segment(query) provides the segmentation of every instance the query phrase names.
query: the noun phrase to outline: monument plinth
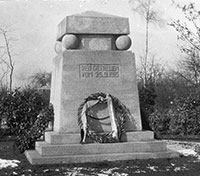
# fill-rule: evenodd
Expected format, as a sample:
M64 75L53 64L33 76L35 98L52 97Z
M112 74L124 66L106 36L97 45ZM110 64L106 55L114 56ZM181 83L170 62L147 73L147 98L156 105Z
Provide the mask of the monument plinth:
M58 27L57 42L55 48L57 55L53 60L54 68L52 75L51 94L51 103L53 103L55 116L54 125L54 131L45 133L45 142L36 142L36 151L26 151L26 156L32 164L75 163L120 160L171 157L177 156L177 154L167 150L166 145L163 141L156 141L153 137L153 132L147 131L142 131L136 75L135 60L134 54L130 51L126 51L131 45L131 40L129 36L129 28L128 19L126 18L103 14L91 11L76 15L68 16L62 20ZM113 128L119 140L115 143L93 143L96 142L86 138L86 144L80 144L81 137L80 132L82 129L85 134L89 130L93 131L97 134L112 132ZM89 103L85 100L88 96L96 94L100 92L106 93L93 99ZM81 108L81 116L82 124L81 128L78 125L77 115ZM120 126L121 122L123 118L125 123ZM84 136L88 138L89 134ZM123 117L125 113L126 118Z

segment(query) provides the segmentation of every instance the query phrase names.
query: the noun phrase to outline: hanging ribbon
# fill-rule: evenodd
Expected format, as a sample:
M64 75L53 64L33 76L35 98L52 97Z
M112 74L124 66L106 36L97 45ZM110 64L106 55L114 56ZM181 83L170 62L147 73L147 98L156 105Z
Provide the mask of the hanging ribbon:
M112 133L112 137L118 140L118 132L116 122L115 114L112 100L111 96L107 93L105 98L101 97L97 97L99 98L96 100L91 100L86 102L83 107L81 114L81 120L83 125L82 126L83 133L83 137L81 141L81 143L85 143L86 138L87 134L87 112L90 107L90 110L93 106L101 102L101 103L103 102L107 102L108 110L109 110L109 114L111 125Z
M115 114L113 106L113 104L111 96L108 95L110 94L106 94L106 98L108 106L108 107L110 118L112 133L112 137L116 139L118 139L118 132L116 123Z

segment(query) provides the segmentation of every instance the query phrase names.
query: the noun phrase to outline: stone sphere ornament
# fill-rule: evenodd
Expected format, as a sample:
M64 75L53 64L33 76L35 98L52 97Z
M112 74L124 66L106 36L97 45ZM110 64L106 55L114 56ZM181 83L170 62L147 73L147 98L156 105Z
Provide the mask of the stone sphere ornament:
M62 43L58 41L55 43L54 49L57 54L61 53L62 51Z
M132 43L130 37L126 35L121 35L123 36L120 36L117 38L115 43L118 50L125 50L129 49Z
M76 49L78 46L78 39L75 35L71 34L66 34L62 39L62 44L65 49Z

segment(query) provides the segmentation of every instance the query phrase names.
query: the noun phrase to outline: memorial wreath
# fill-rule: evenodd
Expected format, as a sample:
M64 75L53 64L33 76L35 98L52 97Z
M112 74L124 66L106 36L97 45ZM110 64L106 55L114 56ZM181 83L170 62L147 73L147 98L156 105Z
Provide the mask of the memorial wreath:
M84 102L79 106L78 111L78 125L80 126L81 132L81 143L85 143L86 141L86 137L87 137L96 142L103 143L107 143L120 142L121 136L125 131L125 123L126 119L130 117L130 112L128 108L123 104L120 101L120 100L113 96L107 93L107 94L101 92L99 93L95 93L90 95L89 97L85 98ZM94 131L90 130L90 127L88 122L87 124L88 118L88 117L99 120L105 119L110 117L111 127L112 131L105 133L98 133ZM106 103L108 108L109 113L109 117L104 117L100 119L93 117L88 113L94 105L104 103Z

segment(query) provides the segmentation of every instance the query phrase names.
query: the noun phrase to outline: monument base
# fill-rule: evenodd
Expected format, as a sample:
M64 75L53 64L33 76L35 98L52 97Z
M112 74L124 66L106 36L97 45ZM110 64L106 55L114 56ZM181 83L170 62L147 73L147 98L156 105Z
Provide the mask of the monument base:
M61 134L54 132L47 132L45 135L45 141L40 141L36 142L36 149L26 151L25 154L30 163L34 165L49 164L63 164L76 163L99 162L107 161L126 160L142 159L159 158L168 158L177 157L180 155L173 151L167 149L166 142L158 140L154 140L153 132L149 131L137 131L135 132L127 132L122 138L122 142L118 143L99 143L79 144L80 138L80 134Z

